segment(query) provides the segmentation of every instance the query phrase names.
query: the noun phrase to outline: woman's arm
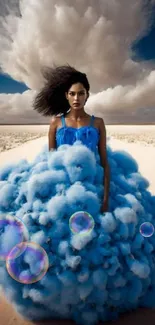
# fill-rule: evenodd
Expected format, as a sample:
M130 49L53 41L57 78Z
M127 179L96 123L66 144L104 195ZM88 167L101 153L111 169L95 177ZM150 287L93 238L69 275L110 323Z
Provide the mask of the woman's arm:
M106 130L104 122L102 118L100 118L99 128L100 132L100 136L98 148L99 150L100 159L102 167L103 165L104 171L104 181L103 179L104 187L104 196L103 203L108 206L109 193L110 183L110 167L108 163L107 157L106 146Z
M56 117L52 117L50 124L50 126L48 134L49 150L49 151L56 148L56 135L57 123L57 119Z

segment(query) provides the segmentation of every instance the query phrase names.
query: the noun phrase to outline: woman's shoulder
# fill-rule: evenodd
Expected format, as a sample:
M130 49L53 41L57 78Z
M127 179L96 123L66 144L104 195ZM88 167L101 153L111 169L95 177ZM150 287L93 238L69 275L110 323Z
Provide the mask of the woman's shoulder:
M60 116L52 116L50 120L50 127L55 127L56 129L61 118Z
M61 120L62 116L58 115L53 115L51 118L50 123L56 123Z
M58 127L60 127L62 124L62 119L61 121L62 117L63 116L58 115L54 115L54 117L53 115L50 121L50 129L54 129L56 131Z
M92 116L94 116L95 126L100 129L100 128L104 123L104 122L103 118L98 117L94 115Z
M98 117L93 114L91 115L95 117L94 118L98 121L102 121L104 119L99 117Z

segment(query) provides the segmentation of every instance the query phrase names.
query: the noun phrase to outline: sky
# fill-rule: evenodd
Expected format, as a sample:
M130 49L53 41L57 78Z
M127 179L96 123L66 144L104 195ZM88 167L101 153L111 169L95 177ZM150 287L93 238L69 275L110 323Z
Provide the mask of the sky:
M0 120L0 124L18 124L49 123L50 117L43 117L33 110L32 102L36 94L44 84L44 80L41 71L42 66L51 66L56 63L60 65L68 63L86 74L90 83L90 96L85 107L86 112L103 118L106 124L150 124L155 123L155 43L155 0L111 0L100 0L96 1L88 0L83 1L61 0L4 0L0 0Z

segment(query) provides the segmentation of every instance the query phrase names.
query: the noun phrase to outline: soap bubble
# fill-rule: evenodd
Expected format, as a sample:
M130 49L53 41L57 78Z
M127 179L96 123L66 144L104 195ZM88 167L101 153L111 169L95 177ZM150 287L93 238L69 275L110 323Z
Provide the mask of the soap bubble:
M22 242L28 241L29 239L29 233L27 228L21 219L8 214L8 215L2 214L4 215L0 215L0 260L5 260L7 259L10 252L14 246Z
M49 262L48 257L46 252L42 247L35 243L31 242L24 242L15 246L11 251L6 261L6 264L7 270L11 277L18 282L24 283L25 284L29 284L37 282L45 275L49 267Z
M94 226L94 220L92 216L88 213L84 211L79 211L75 213L70 217L69 224L71 231L75 234L87 234L91 232L93 230Z
M141 224L140 229L140 233L141 233L143 237L151 237L153 235L154 231L154 226L149 222L143 222L145 223Z

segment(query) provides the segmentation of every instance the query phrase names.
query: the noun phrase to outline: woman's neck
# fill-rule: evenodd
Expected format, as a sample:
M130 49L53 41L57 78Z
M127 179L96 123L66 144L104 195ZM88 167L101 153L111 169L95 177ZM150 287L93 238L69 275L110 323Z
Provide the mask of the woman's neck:
M67 115L67 117L73 120L80 120L89 116L88 115L84 110L80 110L78 111L70 111Z

